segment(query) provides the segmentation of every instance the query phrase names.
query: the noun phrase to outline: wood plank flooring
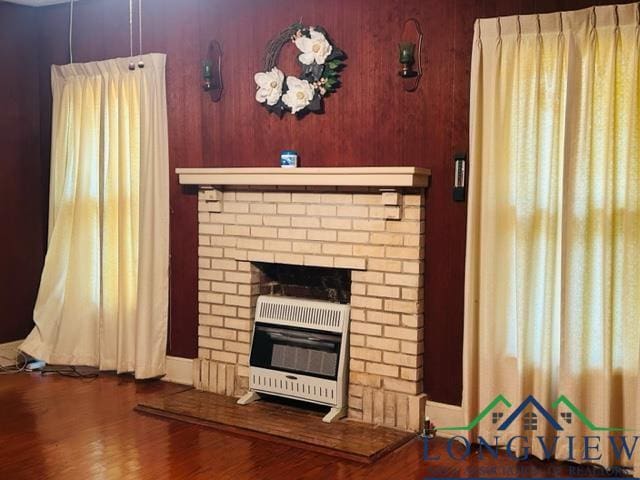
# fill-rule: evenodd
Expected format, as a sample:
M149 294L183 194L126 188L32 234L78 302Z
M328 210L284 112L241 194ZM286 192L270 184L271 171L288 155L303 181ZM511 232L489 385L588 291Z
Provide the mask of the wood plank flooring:
M321 421L324 412L300 408L299 403L281 401L277 399L256 401L248 405L238 405L235 398L215 394L192 389L186 391L169 394L158 394L150 396L138 405L135 409L145 413L158 415L247 435L253 435L269 441L277 441L288 445L365 463L371 463L381 457L415 438L415 434L383 427L378 427L358 422L343 420L328 424Z
M371 465L362 464L259 439L230 433L187 423L139 414L132 409L155 394L181 391L184 387L159 381L135 382L128 376L103 375L92 381L35 374L0 375L0 480L82 479L119 480L137 479L278 480L303 479L421 479L428 477L502 477L525 476L532 477L571 476L576 474L569 465L535 460L517 462L503 455L495 459L472 455L465 461L448 460L445 440L436 440L430 454L441 456L439 461L424 461L422 441L414 440ZM581 475L594 475L592 471L580 471Z

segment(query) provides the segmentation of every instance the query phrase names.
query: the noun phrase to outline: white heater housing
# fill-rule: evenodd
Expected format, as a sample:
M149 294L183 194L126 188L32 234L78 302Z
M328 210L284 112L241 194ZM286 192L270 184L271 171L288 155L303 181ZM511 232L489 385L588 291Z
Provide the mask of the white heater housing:
M350 305L288 297L263 295L258 298L251 347L249 382L249 391L237 403L246 404L259 398L259 394L263 393L307 401L332 407L322 421L329 422L346 415L348 379L348 334ZM260 338L266 336L283 342L269 347L269 366L265 367L254 359L259 355ZM324 352L313 345L333 345L334 352ZM335 378L327 378L329 370L334 373L330 376ZM286 345L288 338L292 343Z

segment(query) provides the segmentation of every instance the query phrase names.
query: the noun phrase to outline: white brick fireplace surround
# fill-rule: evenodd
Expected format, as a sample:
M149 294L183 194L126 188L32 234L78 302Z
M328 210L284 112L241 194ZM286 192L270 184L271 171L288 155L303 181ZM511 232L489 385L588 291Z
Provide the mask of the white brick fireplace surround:
M198 358L194 363L194 385L199 389L238 397L247 391L250 341L261 272L252 262L340 268L351 270L351 301L348 403L348 417L368 423L417 431L421 428L424 415L423 372L423 281L425 188L428 184L429 170L411 167L366 167L362 168L230 168L176 169L182 184L199 185L198 202L199 234L199 301Z

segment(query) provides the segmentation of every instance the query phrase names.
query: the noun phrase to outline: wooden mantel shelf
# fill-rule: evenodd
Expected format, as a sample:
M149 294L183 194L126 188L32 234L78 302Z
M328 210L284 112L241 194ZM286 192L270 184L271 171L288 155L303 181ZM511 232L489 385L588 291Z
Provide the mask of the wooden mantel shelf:
M383 187L428 187L430 169L411 167L331 167L313 168L306 168L176 168L180 184L191 185L261 185L270 186L274 185L311 186L360 186Z

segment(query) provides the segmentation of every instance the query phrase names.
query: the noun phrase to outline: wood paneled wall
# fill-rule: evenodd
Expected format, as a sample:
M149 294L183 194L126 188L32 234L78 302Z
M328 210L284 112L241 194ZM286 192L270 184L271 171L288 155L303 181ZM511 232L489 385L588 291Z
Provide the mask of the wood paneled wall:
M46 229L46 216L48 189L46 183L46 164L42 164L39 148L39 112L37 47L36 10L29 8L0 2L0 224L2 231L0 238L0 344L24 338L32 327L32 311L43 263Z
M432 400L456 404L460 401L463 315L463 286L466 204L452 202L453 153L467 150L470 54L474 18L571 9L587 6L593 1L545 0L148 0L144 2L144 50L168 53L167 80L171 168L193 166L276 166L280 149L291 148L299 152L303 166L414 165L431 168L433 176L427 202L425 387ZM302 119L270 117L254 100L253 74L261 69L263 50L270 37L301 17L305 23L323 25L348 56L341 90L326 101L326 114ZM193 192L183 191L172 174L171 189L171 315L169 353L187 357L196 355L196 327L197 323L196 204ZM74 47L75 60L80 62L128 55L128 2L124 0L85 0L76 4ZM39 45L43 159L48 163L49 104L49 65L67 62L67 5L39 9L40 41ZM397 73L397 46L403 23L408 17L418 18L425 33L424 76L417 92L402 92ZM223 71L225 89L221 103L211 103L201 90L200 63L212 38L221 41L224 50ZM284 52L282 65L295 74L290 51Z

